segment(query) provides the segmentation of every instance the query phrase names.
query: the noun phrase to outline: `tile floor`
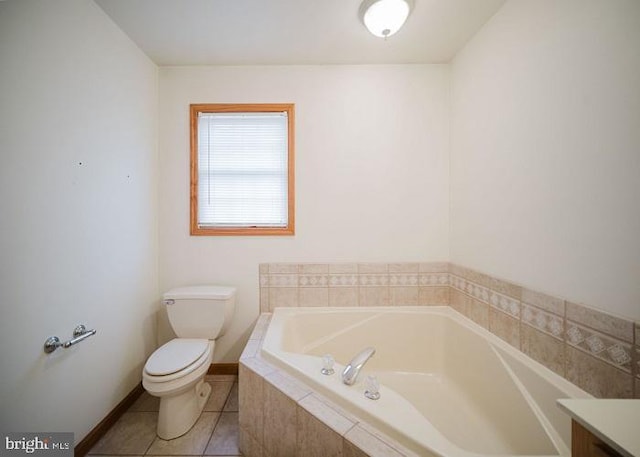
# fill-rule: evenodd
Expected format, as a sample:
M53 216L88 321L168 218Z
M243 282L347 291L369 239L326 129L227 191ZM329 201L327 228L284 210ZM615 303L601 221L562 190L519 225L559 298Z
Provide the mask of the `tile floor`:
M194 426L186 435L167 441L156 437L156 428L159 405L159 399L144 392L129 409L100 440L90 451L89 455L102 456L115 456L119 455L142 456L241 456L238 447L238 385L236 376L216 375L204 378L212 385L212 392L202 414Z

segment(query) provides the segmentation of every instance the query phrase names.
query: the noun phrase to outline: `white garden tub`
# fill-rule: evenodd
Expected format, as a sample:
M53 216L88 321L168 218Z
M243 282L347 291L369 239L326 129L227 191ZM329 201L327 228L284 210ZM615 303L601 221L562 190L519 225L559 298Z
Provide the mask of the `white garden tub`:
M301 379L347 410L420 455L464 456L485 455L518 456L570 456L570 419L555 406L558 398L590 398L588 394L531 359L449 307L394 307L390 308L279 308L275 310L262 347L262 357ZM341 382L341 371L352 357L369 345L377 351L363 368L355 385L349 387ZM364 398L364 380L368 374L376 375L381 383L379 401ZM336 359L335 374L328 377L320 373L323 354L330 354Z

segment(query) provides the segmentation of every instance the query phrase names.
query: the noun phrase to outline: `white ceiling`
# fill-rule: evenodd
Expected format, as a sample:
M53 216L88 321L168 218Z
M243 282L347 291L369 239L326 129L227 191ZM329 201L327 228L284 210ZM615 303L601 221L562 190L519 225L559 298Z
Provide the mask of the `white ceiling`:
M386 41L369 34L357 14L362 0L94 0L131 39L158 65L341 64L390 63L442 63L450 61L455 54L501 6L505 0L415 0L414 7L404 27Z

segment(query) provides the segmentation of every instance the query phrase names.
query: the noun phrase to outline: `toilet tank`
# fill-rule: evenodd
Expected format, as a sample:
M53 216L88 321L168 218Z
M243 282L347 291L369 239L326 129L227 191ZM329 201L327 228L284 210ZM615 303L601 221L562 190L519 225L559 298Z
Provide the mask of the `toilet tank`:
M228 327L234 312L236 289L232 287L208 285L210 286L196 286L175 288L170 290L163 295L163 303L166 308L170 324L176 335L181 338L200 338L213 340L223 335Z

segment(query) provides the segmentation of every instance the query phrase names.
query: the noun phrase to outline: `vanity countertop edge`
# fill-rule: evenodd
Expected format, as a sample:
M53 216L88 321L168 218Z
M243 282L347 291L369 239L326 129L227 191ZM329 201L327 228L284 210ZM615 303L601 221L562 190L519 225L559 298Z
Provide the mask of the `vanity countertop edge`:
M557 402L560 408L567 413L570 417L625 457L640 457L640 400L626 399L559 399Z

